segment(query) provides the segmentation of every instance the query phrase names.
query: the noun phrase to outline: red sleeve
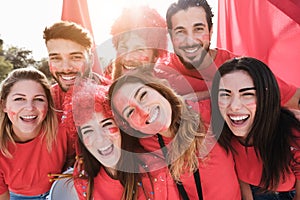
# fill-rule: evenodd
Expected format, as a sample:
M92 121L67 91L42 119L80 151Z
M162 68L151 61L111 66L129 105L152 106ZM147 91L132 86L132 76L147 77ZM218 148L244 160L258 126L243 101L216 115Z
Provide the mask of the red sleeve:
M3 175L3 174L0 170L0 194L2 194L6 192L7 190L8 192L8 188L5 182Z

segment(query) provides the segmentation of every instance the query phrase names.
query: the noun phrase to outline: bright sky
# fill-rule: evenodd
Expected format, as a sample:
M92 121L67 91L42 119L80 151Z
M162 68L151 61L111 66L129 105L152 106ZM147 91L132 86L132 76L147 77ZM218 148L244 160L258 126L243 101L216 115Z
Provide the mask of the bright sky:
M61 16L63 0L27 0L23 1L17 0L0 0L1 9L0 14L1 23L0 26L0 38L4 40L4 49L6 49L10 46L15 46L33 51L33 59L38 60L47 56L47 52L42 35L44 28L49 25L60 20ZM177 0L112 0L106 1L92 0L88 0L89 12L96 44L100 46L110 40L110 27L121 12L122 8L125 6L127 7L134 4L146 4L153 8L157 9L160 14L164 17L167 9L171 3L175 2ZM217 4L218 0L207 0L213 9L214 17L214 24L216 24L217 18ZM216 44L215 43L216 34L213 35L212 45ZM216 27L214 27L214 32L216 33Z

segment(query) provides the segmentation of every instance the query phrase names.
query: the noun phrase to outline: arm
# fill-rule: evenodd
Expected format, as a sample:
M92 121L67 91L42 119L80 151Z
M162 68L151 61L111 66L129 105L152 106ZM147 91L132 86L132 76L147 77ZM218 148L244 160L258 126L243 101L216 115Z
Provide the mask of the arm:
M2 194L0 194L0 200L6 200L10 199L10 196L8 191L7 191Z
M242 199L245 200L253 200L253 197L251 189L249 184L244 182L240 180L240 182L239 180L242 195Z

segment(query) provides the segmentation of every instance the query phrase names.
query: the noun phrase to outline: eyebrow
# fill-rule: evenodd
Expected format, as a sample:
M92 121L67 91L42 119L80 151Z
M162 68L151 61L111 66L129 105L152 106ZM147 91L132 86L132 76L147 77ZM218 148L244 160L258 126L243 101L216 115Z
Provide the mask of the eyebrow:
M256 90L256 88L254 87L250 87L248 88L243 88L238 91L240 92L244 92L250 90Z
M174 31L181 29L185 29L184 28L183 26L179 26L175 28L174 27Z
M93 127L90 125L85 125L87 126L84 126L80 128L82 132L85 128L86 129Z
M238 91L240 92L244 92L250 90L256 90L256 88L254 87L250 87L248 88L243 88ZM220 92L221 91L231 93L231 91L227 89L220 88L219 91Z
M135 100L136 99L140 91L143 87L142 85L135 93L134 96ZM128 108L131 106L129 105L127 106L123 109L122 114L124 117L124 113L127 109Z
M231 91L227 89L220 88L219 91L220 92L221 91L231 93Z
M62 55L60 53L49 53L49 56L53 56ZM80 54L83 55L83 53L81 52L71 52L70 55Z
M16 96L20 96L25 97L26 95L27 94L18 93L14 93L16 94L12 94L12 97ZM34 97L38 97L43 96L41 97L46 97L46 95L44 94L37 94L35 95L34 96Z
M201 23L197 23L193 25L194 27L197 26L205 26L205 24L200 22Z
M103 119L103 120L99 122L102 123L103 123L107 121L113 119L111 118L105 118L107 119Z

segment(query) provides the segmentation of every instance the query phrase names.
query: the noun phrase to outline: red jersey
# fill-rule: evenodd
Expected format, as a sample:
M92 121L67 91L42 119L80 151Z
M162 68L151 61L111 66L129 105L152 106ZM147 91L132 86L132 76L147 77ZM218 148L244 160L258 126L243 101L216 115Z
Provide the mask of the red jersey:
M25 143L16 143L16 147L11 143L8 144L8 149L12 154L13 158L7 158L0 152L0 194L1 194L9 190L17 194L32 196L42 194L49 191L52 184L49 180L48 173L61 173L66 160L67 150L67 137L65 131L59 131L57 135L56 141L53 142L51 152L48 152L46 141L45 137L38 136L34 139Z

